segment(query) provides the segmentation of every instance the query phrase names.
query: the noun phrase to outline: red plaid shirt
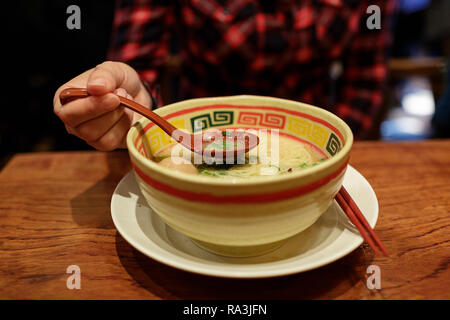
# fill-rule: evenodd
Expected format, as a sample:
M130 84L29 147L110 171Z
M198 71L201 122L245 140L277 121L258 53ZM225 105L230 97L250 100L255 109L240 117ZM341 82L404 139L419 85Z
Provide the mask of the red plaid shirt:
M157 89L161 72L167 63L170 51L174 51L172 44L177 43L177 53L181 59L181 75L177 100L196 97L242 94L270 95L309 103L328 109L346 121L352 129L356 138L364 138L371 129L378 110L383 101L383 87L387 74L386 58L390 37L389 21L394 9L394 0L300 0L296 1L210 0L153 1L149 0L119 0L115 11L113 37L108 59L125 62L135 68L154 96L158 96ZM375 4L381 7L381 30L369 30L365 24L370 14L366 13L368 6ZM330 81L330 70L334 61L340 61L343 70L340 82ZM177 40L171 41L176 34Z

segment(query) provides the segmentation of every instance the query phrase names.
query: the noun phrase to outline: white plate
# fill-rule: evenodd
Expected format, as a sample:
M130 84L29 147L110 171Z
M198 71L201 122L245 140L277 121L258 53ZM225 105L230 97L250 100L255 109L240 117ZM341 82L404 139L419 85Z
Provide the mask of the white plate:
M348 254L359 246L364 241L358 232L335 202L330 207L314 225L290 239L278 249L270 253L256 257L244 258L232 258L217 255L204 250L196 245L187 237L167 226L149 207L139 189L132 172L129 172L120 182L114 192L111 202L112 219L118 231L124 239L140 252L164 264L183 270L205 275L234 278L259 278L279 276L302 272L320 267L335 261ZM374 227L378 217L378 203L375 193L365 178L350 165L344 177L344 185L364 214L370 225Z

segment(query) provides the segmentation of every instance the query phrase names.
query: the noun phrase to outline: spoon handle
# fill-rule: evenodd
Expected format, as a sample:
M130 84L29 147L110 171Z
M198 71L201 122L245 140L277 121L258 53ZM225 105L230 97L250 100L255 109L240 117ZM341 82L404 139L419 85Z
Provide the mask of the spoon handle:
M200 139L201 143L196 143L195 135L179 130L162 117L143 106L129 99L117 95L122 105L136 112L149 119L176 141L191 151L198 153L203 154L203 144L207 144L211 143L211 139L203 140L203 135ZM60 94L60 100L63 105L73 100L90 96L86 88L65 88ZM259 138L254 135L256 139L252 139L253 144L245 142L245 148L238 150L243 150L246 152L257 146L259 142ZM232 154L235 159L238 149L234 148L235 149L223 149L223 154L226 158L226 154ZM214 149L210 155L214 157ZM238 139L236 134L233 139Z
M129 99L119 96L118 96L122 105L138 113L147 118L153 122L157 125L170 136L172 136L173 132L178 129L161 117L147 108ZM62 104L66 104L66 103L76 99L81 98L87 97L90 95L85 88L65 88L60 94L60 99Z

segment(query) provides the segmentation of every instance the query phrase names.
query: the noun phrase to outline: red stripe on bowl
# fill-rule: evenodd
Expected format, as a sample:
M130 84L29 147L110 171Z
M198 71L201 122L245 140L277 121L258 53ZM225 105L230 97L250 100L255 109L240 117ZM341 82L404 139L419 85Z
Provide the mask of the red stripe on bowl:
M262 203L266 203L288 199L306 194L315 190L326 184L341 174L345 169L347 165L347 161L339 169L327 176L308 185L303 186L271 193L267 193L243 195L223 195L223 196L206 193L202 193L179 189L152 178L139 169L132 160L132 164L135 171L143 181L152 187L160 191L176 197L191 201L210 203Z

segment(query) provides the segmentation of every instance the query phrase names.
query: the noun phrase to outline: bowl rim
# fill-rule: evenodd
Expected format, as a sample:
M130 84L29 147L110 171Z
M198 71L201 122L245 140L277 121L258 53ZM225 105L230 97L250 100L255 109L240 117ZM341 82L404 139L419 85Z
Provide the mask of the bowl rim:
M181 172L177 172L161 166L141 154L135 146L132 137L134 131L137 131L136 124L148 120L144 117L141 118L132 125L128 131L126 138L127 149L132 155L135 158L147 168L154 170L175 180L197 184L203 184L219 186L235 186L239 185L252 186L265 185L269 183L286 182L317 174L318 172L325 171L338 163L349 154L353 144L354 139L353 134L349 126L340 118L334 114L322 108L302 102L286 99L266 96L252 95L234 95L232 96L224 96L189 99L169 104L154 110L151 110L159 114L158 110L165 108L175 108L200 103L219 103L223 104L249 99L260 99L266 102L281 102L306 106L308 108L313 108L318 112L328 115L339 123L342 129L340 130L345 138L345 144L336 154L319 165L285 175L260 176L247 179L214 179L210 177L190 174Z

